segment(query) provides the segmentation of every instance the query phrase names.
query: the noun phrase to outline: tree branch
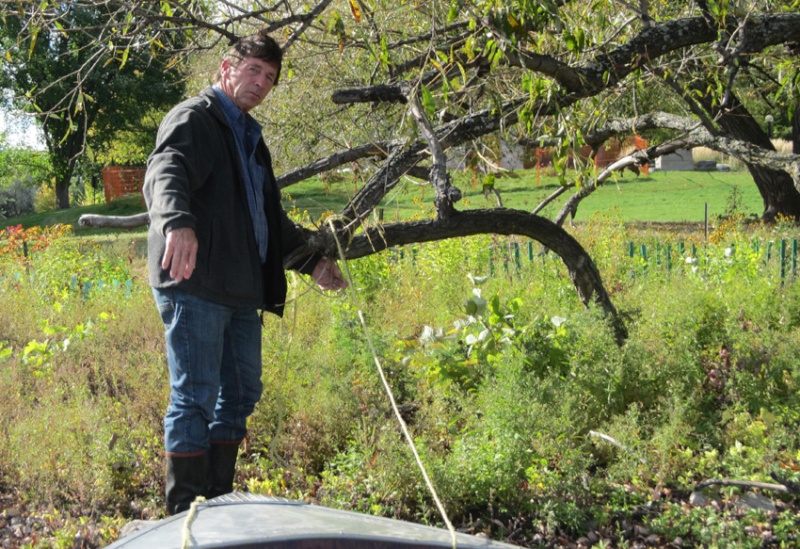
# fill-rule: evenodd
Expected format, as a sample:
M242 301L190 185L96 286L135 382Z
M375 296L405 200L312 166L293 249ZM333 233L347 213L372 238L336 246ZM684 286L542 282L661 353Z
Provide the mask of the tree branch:
M604 143L611 135L635 132L648 129L663 128L677 130L685 134L681 138L643 150L638 150L618 160L607 167L594 179L581 186L581 190L567 200L555 218L555 223L561 226L570 214L574 215L579 203L593 192L616 171L632 166L639 166L680 149L691 149L701 145L737 158L747 163L786 172L792 177L796 189L800 190L800 155L778 152L762 148L747 142L723 136L714 136L705 128L692 119L666 113L655 112L635 118L623 119L610 119L605 126L586 136L586 142L596 149ZM536 213L542 209L537 207Z
M709 486L717 485L726 486L732 486L754 488L764 489L776 491L789 494L789 493L793 493L786 485L768 483L753 481L747 481L727 479L712 479L698 483L695 487L695 491L698 491Z
M335 104L346 104L372 102L386 102L407 103L407 94L405 85L396 84L394 85L378 85L366 87L335 90L331 97L331 101Z
M348 149L334 153L324 158L315 161L307 165L290 171L277 178L278 188L284 188L324 172L335 169L340 166L363 158L372 157L378 157L382 158L386 157L390 144L385 143L371 143Z
M149 224L149 214L146 212L128 216L110 216L95 214L84 214L79 217L79 225L83 227L110 228L117 228L132 229Z
M414 243L429 242L481 234L517 235L526 236L539 242L561 257L584 305L596 304L609 318L618 343L622 344L627 337L627 331L602 282L599 272L588 254L575 239L559 226L544 218L519 210L496 208L485 210L456 211L451 218L396 223L366 228L364 232L351 238L345 233L339 232L335 238L327 229L316 233L310 238L306 248L298 250L291 256L285 259L285 263L291 264L316 251L333 257L337 254L336 238L348 243L345 250L346 259L355 259L375 254L392 247Z
M429 173L430 180L436 191L436 196L434 202L438 217L446 221L454 213L453 205L461 196L457 189L451 187L449 183L449 177L447 173L447 160L442 147L420 102L419 95L415 92L410 99L410 110L428 145L433 161L433 165Z
M321 1L305 14L300 17L301 26L293 32L282 46L284 50L288 49L308 28L311 24L325 9L331 2L333 0L319 0ZM274 27L270 24L270 33L289 24L287 23L279 22L279 26Z

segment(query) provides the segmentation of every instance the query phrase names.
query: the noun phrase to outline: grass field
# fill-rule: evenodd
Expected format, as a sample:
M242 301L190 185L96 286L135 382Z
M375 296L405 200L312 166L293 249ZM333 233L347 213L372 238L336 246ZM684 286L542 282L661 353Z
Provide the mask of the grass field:
M759 216L762 210L762 200L750 175L745 172L656 172L647 177L634 175L626 172L624 176L608 181L580 205L576 221L585 221L596 213L611 215L625 222L645 221L664 222L704 221L706 203L711 218L724 214L735 198L740 213L749 216ZM544 199L559 188L557 177L532 170L517 172L497 179L495 186L499 193L505 207L532 210ZM328 211L339 211L354 192L355 186L352 180L343 180L324 187L317 181L309 181L284 189L287 204L308 212L311 219L318 219L321 214ZM383 205L385 220L406 219L432 207L433 188L406 177L386 198ZM494 196L484 197L481 181L473 182L469 174L460 174L454 183L465 193L460 208L496 207L497 201ZM574 193L574 189L570 189L544 210L542 215L552 218L566 199Z
M762 200L748 172L676 172L652 172L649 177L628 173L608 181L580 204L575 221L587 221L598 212L624 222L703 222L707 203L710 220L726 213L735 200L738 213L757 217L762 211ZM284 203L287 210L306 212L309 220L314 223L325 213L341 211L357 189L357 185L351 178L345 177L333 182L324 183L316 178L284 189ZM86 212L110 215L126 215L144 211L144 205L139 195L122 198L111 203L45 212L2 221L3 225L44 226L60 223L73 224L77 235L108 234L108 229L78 228L77 219ZM544 171L528 170L511 173L497 179L495 184L505 207L531 211L544 199L559 188L558 178ZM387 195L381 206L385 221L432 215L433 190L430 185L404 177L399 185ZM484 196L481 181L474 181L470 173L455 173L454 184L462 190L464 197L458 207L465 209L493 207L498 204L494 195ZM540 213L552 219L566 199L574 193L574 189L569 189Z

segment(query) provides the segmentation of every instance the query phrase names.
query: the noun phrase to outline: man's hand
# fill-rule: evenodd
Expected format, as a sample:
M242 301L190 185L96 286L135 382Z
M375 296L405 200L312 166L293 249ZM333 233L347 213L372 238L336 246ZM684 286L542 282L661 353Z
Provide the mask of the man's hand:
M166 246L162 262L162 269L170 269L170 277L179 282L182 280L190 278L195 268L197 256L198 244L195 232L192 228L179 228L171 231L167 234L166 241Z
M338 290L346 288L348 284L344 278L336 262L329 258L323 257L317 264L314 269L312 275L319 287L323 290Z

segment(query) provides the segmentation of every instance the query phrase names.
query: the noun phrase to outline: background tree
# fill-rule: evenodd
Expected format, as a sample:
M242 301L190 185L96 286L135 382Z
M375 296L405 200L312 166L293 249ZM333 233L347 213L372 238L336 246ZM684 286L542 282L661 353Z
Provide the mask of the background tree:
M0 133L0 219L22 215L33 211L36 192L47 179L51 171L48 157L44 152L16 146L10 146L4 135Z
M110 21L110 2L58 2L51 5L55 17L42 21L36 8L20 3L6 6L0 29L4 47L2 84L15 92L17 105L37 118L41 125L54 172L56 203L58 208L69 208L69 187L78 160L89 147L104 149L117 131L138 125L150 108L162 108L175 102L183 93L179 70L169 65L170 57L156 54L157 45L147 41L145 36L137 36L133 42L124 34L125 26L111 30L105 27Z

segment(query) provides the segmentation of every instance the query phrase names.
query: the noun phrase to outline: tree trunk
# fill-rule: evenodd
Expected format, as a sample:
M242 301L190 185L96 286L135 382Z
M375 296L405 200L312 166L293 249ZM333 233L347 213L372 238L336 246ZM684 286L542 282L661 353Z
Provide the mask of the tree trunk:
M72 176L74 173L77 160L82 150L83 138L77 138L73 133L67 141L67 143L60 146L52 146L52 143L48 143L48 150L54 163L55 185L55 203L56 209L68 209L70 206L69 190Z
M746 164L763 199L764 209L761 219L766 222L774 222L779 215L800 220L800 193L794 186L793 178L786 172L775 170L754 165Z
M57 179L55 188L56 209L67 209L70 207L69 190L69 179Z
M788 172L759 166L746 162L745 163L762 197L764 208L761 219L766 222L773 222L777 216L784 216L800 220L800 191L795 188L793 179ZM710 107L710 99L707 95L704 102L708 111L717 118L722 133L736 139L741 140L771 151L775 150L770 138L733 93L730 93L728 108L723 110L716 106Z

